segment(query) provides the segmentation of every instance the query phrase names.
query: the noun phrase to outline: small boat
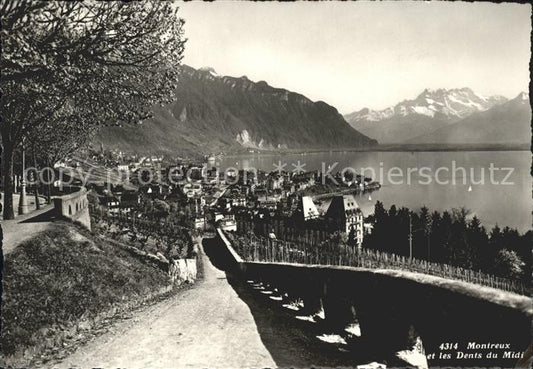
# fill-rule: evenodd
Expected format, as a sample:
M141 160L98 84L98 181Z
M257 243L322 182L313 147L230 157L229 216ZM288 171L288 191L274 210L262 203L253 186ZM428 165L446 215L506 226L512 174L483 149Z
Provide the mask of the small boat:
M471 192L472 190L472 186L469 186L468 188L468 192Z
M371 201L372 199L370 195L369 196L368 200Z

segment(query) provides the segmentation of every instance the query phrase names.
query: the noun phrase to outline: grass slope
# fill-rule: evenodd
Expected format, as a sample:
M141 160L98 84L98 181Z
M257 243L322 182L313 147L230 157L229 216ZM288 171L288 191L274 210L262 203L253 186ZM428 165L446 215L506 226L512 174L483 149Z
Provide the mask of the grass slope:
M53 228L21 244L11 253L6 256L3 272L4 288L2 312L1 352L4 358L9 357L24 361L33 360L35 355L65 344L65 340L74 339L84 330L90 329L102 314L107 316L139 306L143 302L158 295L158 291L170 291L170 281L166 272L133 256L123 249L113 246L101 239L94 237L91 233L69 223L55 223Z

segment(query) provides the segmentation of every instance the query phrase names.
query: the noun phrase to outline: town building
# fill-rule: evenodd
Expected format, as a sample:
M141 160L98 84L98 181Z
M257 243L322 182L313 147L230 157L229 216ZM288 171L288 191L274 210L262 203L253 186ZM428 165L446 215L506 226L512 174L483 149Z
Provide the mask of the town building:
M362 246L363 238L363 215L353 195L334 196L325 214L321 214L311 198L306 196L300 198L295 209L280 210L279 208L273 209L266 207L253 209L243 208L236 209L235 214L237 233L245 234L251 232L267 238L272 232L277 239L295 242L302 242L312 245L318 245L327 240L334 232L340 232L348 234L352 233L354 239L358 247Z
M127 163L119 163L117 166L117 170L121 172L129 172L129 164Z
M334 224L334 228L348 234L352 231L354 232L354 236L358 245L361 245L363 241L363 214L356 201L355 196L351 195L345 195L341 196L337 196L333 198L325 215L326 220Z
M202 185L199 183L185 183L187 184L183 185L182 190L185 195L190 198L199 195L201 195L203 191L202 189Z
M283 184L285 179L282 175L275 173L273 173L268 177L267 182L267 189L271 191L275 190L282 189Z
M104 206L108 208L110 213L119 213L120 211L120 199L117 197L113 195L106 195L108 196L103 196L99 198L100 205Z

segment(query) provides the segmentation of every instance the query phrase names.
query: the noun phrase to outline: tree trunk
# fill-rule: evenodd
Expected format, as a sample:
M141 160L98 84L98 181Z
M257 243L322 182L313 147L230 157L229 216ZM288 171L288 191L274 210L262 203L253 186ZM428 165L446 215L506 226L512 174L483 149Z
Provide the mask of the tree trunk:
M6 136L8 135L2 135L3 155L3 184L4 188L3 211L3 219L6 220L14 219L15 215L14 213L13 200L13 176L14 172L13 167L13 156L14 152L12 144Z

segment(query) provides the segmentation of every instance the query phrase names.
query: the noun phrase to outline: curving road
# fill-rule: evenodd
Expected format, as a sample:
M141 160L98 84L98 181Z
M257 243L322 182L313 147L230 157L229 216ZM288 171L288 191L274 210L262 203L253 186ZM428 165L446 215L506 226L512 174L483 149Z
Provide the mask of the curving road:
M132 319L121 323L108 332L86 345L54 367L81 367L85 368L100 367L110 368L115 367L140 368L199 367L214 366L227 368L246 367L275 367L276 365L269 352L263 344L248 305L242 301L226 279L226 273L215 268L205 254L200 250L204 268L204 279L193 288L185 291L140 313Z
M320 341L315 337L322 332L318 325L295 318L295 312L282 307L282 303L255 289L248 283L222 271L228 269L229 254L213 239L204 239L198 253L203 265L204 277L191 288L146 309L134 313L132 319L122 321L60 362L51 365L55 368L83 367L121 368L238 368L293 367L297 368L316 367L353 367L357 360L342 347Z

